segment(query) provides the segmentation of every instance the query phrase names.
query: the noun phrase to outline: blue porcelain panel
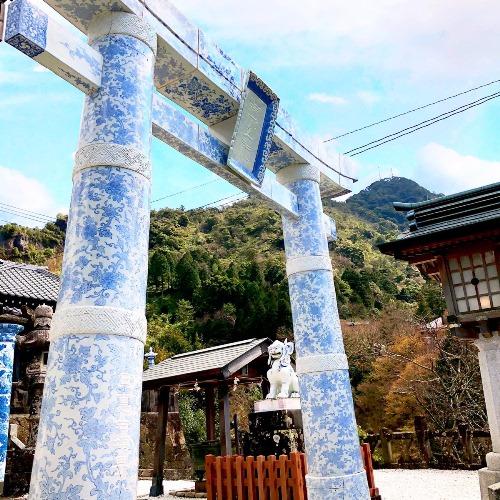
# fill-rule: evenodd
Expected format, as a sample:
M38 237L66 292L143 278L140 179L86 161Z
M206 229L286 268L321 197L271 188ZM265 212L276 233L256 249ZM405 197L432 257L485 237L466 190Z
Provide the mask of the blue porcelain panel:
M167 0L143 0L148 10L153 13L155 17L159 19L164 26L168 26L168 29L180 40L185 44L193 49L197 50L198 46L198 28L191 23L185 16L174 7L172 3Z
M33 500L79 500L83 499L132 500L136 498L141 390L142 385L143 345L139 340L118 336L74 335L57 338L51 343L41 411L41 424L39 429L29 498Z
M196 69L197 61L197 56L190 48L186 46L172 34L167 31L166 35L172 43L166 43L159 41L154 75L155 85L161 92L165 92L164 87L175 84L180 81L185 81L189 79ZM174 47L170 46L175 43Z
M242 69L233 61L231 57L227 54L219 47L204 33L200 30L199 35L199 56L210 65L214 70L225 78L229 82L237 88L241 90L243 86L242 77Z
M198 59L198 68L201 79L205 81L206 85L210 88L214 95L227 96L238 102L241 97L241 84L237 86L230 80L228 79L215 68L210 63L199 56Z
M58 53L66 55L66 61L71 62L71 66L77 68L83 65L89 73L89 77L96 81L100 81L102 73L102 58L98 56L94 50L84 43L77 44L73 39L70 43L66 40L57 40L58 49Z
M308 469L310 475L331 477L358 473L363 468L360 452L359 442L353 408L353 404L348 370L335 370L337 371L314 374L302 374L300 378L301 399L304 424L308 431L307 447Z
M305 442L307 455L309 479L307 483L308 497L312 500L334 499L345 500L368 500L369 494L361 457L348 370L332 366L316 372L311 360L306 361L309 356L333 354L344 354L343 342L338 313L332 272L324 269L312 269L294 273L289 276L289 286L296 347L298 359L303 358L307 369L299 375L299 379ZM323 212L318 183L307 179L292 181L288 186L297 197L299 216L297 221L287 216L282 217L287 260L301 257L320 256L327 258L329 254L323 220Z
M276 137L275 136L271 145L270 152L269 156L266 163L266 167L270 169L275 172L281 169L293 164L297 162L297 159L295 155L289 151L285 151L281 146L277 144Z
M167 103L165 98L160 97L158 94L155 94L153 100L153 131L156 137L161 130L164 138L163 140L177 149L171 142L175 138L183 144L192 148L197 148L198 138L198 124L195 123L184 114L173 106ZM173 139L168 139L167 135Z
M225 166L227 164L228 158L229 147L211 134L206 130L201 127L199 129L199 138L198 149L201 153L205 155L213 161Z
M222 93L198 73L196 73L187 80L179 82L175 84L169 85L161 90L166 96L194 115L207 124L213 124L218 123L236 114L238 109L237 101L233 100Z
M241 100L237 119L233 134L229 153L228 164L239 175L253 183L260 186L264 178L266 166L272 147L274 131L279 105L279 99L265 83L252 72L249 72L246 87Z
M9 5L6 22L5 37L6 42L28 56L32 58L42 53L46 46L48 19L47 14L31 4L26 0L16 0Z
M68 226L59 300L59 304L96 305L118 307L129 309L143 309L145 304L149 218L149 199L150 187L149 182L145 177L130 170L110 167L99 167L82 171L75 178Z
M150 49L138 39L120 35L112 35L95 41L91 46L102 54L104 60L101 87L98 92L86 98L80 133L80 147L95 142L113 143L133 147L149 155L151 136L151 112L153 89L151 82L153 73L154 57Z
M75 26L86 34L88 26L93 18L99 14L110 11L119 11L135 13L137 15L141 16L145 8L139 0L46 0L46 3L52 7Z
M287 258L310 255L328 255L328 245L324 235L323 220L322 216L323 212L319 190L319 186L317 182L310 180L302 180L293 182L289 187L297 196L298 202L299 219L295 219L288 217L283 218L283 226L286 252Z
M303 356L329 352L344 352L341 328L338 313L334 286L331 272L324 270L320 270L294 274L288 278L297 353Z
M0 481L4 482L5 469L9 435L10 402L11 396L14 350L16 335L22 332L23 327L15 324L0 324Z

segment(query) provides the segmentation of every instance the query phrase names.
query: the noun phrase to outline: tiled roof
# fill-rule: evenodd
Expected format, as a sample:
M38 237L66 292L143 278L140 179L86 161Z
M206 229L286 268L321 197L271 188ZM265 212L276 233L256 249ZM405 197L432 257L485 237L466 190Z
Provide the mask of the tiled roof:
M271 342L268 338L262 339L251 339L243 341L176 355L163 361L151 368L143 372L143 382L183 376L196 375L200 376L205 372L221 371L221 373L232 363L251 351L255 351L255 359L266 351Z
M412 237L418 234L426 234L432 232L438 232L457 227L473 224L487 220L492 220L500 217L500 183L495 183L487 186L419 203L412 204L394 203L395 209L399 211L407 211L407 218L410 224L410 234L406 237Z
M0 294L12 297L51 303L57 301L60 283L59 277L55 274L50 272L44 267L23 264L2 260L0 260Z
M394 203L395 209L399 211L406 211L410 227L409 231L400 235L397 240L381 244L379 248L382 252L394 255L402 249L440 239L459 237L479 231L498 229L500 220L500 183L495 183L483 187L419 203Z

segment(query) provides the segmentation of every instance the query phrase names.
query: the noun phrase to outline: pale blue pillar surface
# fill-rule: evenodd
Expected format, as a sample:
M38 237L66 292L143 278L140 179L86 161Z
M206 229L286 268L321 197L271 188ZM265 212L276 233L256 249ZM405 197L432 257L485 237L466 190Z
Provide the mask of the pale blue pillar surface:
M15 324L2 323L0 326L0 484L4 483L6 460L9 436L10 401L11 397L14 351L16 336L22 332L23 326Z
M306 165L288 167L278 172L278 180L290 188L297 197L299 219L283 216L283 225L290 295L297 355L297 373L299 378L305 441L308 465L307 487L309 500L364 500L370 498L361 456L356 424L346 355L344 349L327 240L322 221L323 211L319 187L319 172L313 167Z
M131 500L136 498L138 464L142 370L146 330L145 311L149 218L151 115L156 34L142 19L130 14L114 12L97 16L89 26L89 44L102 54L104 62L101 88L95 93L86 97L73 178L74 183L66 241L60 294L51 329L51 342L29 499L33 500L58 499L82 499Z

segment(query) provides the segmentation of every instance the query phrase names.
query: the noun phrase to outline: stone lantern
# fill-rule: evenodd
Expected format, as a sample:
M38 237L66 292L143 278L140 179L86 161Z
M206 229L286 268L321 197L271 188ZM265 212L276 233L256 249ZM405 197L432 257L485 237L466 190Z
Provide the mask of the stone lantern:
M482 500L488 500L488 486L500 481L500 257L500 182L484 187L419 203L394 203L395 210L406 211L410 226L409 232L403 234L396 240L378 246L382 252L416 265L422 273L441 282L448 309L448 323L453 333L462 338L473 340L479 350L479 361L493 449L486 457L487 467L479 472Z

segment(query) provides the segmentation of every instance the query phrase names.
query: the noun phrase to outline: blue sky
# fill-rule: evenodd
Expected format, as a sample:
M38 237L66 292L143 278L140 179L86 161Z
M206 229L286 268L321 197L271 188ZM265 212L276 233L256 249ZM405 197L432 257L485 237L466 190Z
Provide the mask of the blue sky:
M256 0L250 3L225 0L176 0L177 7L209 34L242 66L256 72L272 87L303 130L315 140L320 141L399 112L500 78L498 67L500 40L496 24L500 13L498 0L455 0L451 2L396 0L308 0ZM50 215L67 211L70 196L73 155L76 148L83 95L6 44L0 44L0 180L2 184L0 203L13 205ZM354 190L361 189L380 176L404 175L435 191L449 193L500 180L499 99L483 105L356 157L353 167L359 180ZM158 198L213 179L214 175L155 140L153 144L154 173L152 199ZM467 95L349 136L329 146L332 152L343 152L488 94L500 90L499 83ZM190 208L211 202L237 192L223 180L152 205ZM34 222L0 211L0 219L32 224Z

